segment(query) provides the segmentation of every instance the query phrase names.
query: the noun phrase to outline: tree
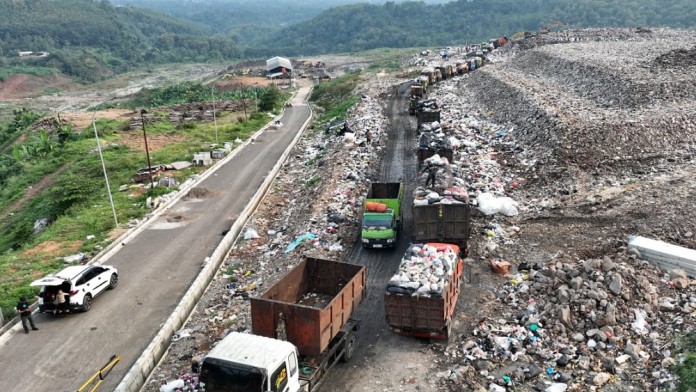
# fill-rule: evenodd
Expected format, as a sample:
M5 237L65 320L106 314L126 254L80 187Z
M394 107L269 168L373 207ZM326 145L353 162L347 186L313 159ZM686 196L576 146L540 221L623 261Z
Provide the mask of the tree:
M282 97L280 90L274 85L269 85L262 90L259 94L259 111L271 111L280 100Z

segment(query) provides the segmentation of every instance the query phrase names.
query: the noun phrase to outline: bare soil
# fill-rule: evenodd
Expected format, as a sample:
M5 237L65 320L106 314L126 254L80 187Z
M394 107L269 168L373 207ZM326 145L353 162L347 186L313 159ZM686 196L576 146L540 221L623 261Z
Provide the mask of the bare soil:
M14 75L0 82L0 100L18 100L35 97L42 94L47 91L54 89L58 91L69 91L79 86L79 84L73 82L68 78L61 75L42 76L40 77L23 74Z
M82 241L74 241L67 243L61 243L54 241L44 241L33 248L27 250L23 252L24 255L31 256L39 256L50 257L62 254L69 253L73 253L77 251L82 244ZM42 275L45 272L40 271Z
M61 119L65 120L72 124L75 129L81 130L86 128L91 125L93 116L96 120L101 119L116 120L129 121L131 117L138 115L134 111L123 109L108 109L106 110L98 110L95 115L93 112L67 112L60 115Z
M159 150L171 144L180 143L186 140L185 136L170 134L147 134L147 143L149 151L154 152ZM145 144L142 132L138 131L134 131L132 132L125 132L121 133L118 143L124 144L131 148L143 150L145 149Z

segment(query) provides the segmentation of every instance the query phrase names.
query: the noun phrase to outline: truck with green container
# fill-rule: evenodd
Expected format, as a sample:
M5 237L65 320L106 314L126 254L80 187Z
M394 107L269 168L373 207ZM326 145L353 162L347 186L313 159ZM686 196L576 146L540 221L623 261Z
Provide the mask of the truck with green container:
M387 248L396 246L398 233L401 229L402 223L402 216L401 205L403 198L404 187L402 183L372 183L363 205L364 209L362 224L361 241L364 248Z

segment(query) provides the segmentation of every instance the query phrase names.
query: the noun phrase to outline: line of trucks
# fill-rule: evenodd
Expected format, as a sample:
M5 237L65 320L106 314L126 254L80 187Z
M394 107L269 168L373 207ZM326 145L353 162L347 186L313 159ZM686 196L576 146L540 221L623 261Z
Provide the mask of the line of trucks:
M350 317L366 296L366 267L357 265L305 256L300 263L260 296L250 298L252 334L231 332L206 355L192 364L206 392L314 392L319 388L328 373L339 361L346 362L352 358L360 322ZM418 295L419 291L388 288L384 294L385 318L392 331L403 335L439 339L449 339L463 272L463 259L468 254L467 243L470 233L470 204L442 204L412 205L412 243L402 260L400 270L421 254L423 260L447 260L446 265L439 265L446 279L430 285L427 295ZM364 248L394 248L403 225L404 183L372 183L363 204L364 209L360 239ZM483 59L476 57L471 64L425 70L411 90L410 111L415 97L417 103L425 97L428 86L445 76L467 72L483 64ZM439 121L439 110L419 110L416 104L414 114L419 114L417 123ZM433 152L419 152L418 159L419 165ZM497 41L489 47L503 45Z
M318 389L327 373L340 361L348 362L353 354L359 321L350 317L366 296L366 267L320 258L305 257L300 263L260 296L250 298L252 334L231 332L204 357L191 365L203 386L201 391L212 392L236 391L243 392L312 392ZM426 298L385 292L385 309L386 321L394 332L411 336L448 339L460 287L463 264L460 245L465 247L469 234L469 204L441 205L413 206L414 228L414 240L449 248L456 256L453 273L447 286L440 296ZM373 184L372 190L398 190L398 196L393 199L399 213L403 192L403 183ZM368 221L373 219L366 211L364 219ZM398 214L389 213L393 222Z
M422 69L420 75L415 79L415 83L411 87L411 93L409 103L409 115L418 115L418 123L427 122L440 121L439 110L428 110L427 105L423 105L422 101L426 98L429 87L442 80L448 79L457 75L463 75L473 71L481 67L485 64L485 55L491 51L500 47L509 41L508 37L502 37L500 38L491 39L487 42L468 46L465 60L454 63L446 63L439 65Z

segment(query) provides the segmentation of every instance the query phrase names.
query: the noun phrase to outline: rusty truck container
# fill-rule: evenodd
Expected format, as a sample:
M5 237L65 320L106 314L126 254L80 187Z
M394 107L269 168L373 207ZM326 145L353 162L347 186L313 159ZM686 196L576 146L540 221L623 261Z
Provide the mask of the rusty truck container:
M455 244L462 248L466 255L467 243L470 233L470 221L471 211L470 204L462 204L442 204L414 205L412 209L413 225L413 240L416 242L439 242Z
M306 257L303 261L283 277L259 297L251 298L252 333L282 340L283 336L277 336L277 331L284 329L278 327L283 324L287 340L297 347L300 355L318 357L328 348L331 341L348 321L353 312L365 297L366 271L364 266L309 257Z
M463 267L463 260L458 258L452 275L447 285L443 290L442 295L438 297L423 297L392 293L388 291L385 294L385 307L386 321L394 333L410 336L437 339L448 339L451 334L452 319L455 311L461 284ZM439 246L452 246L458 254L459 250L455 245L431 243L430 245Z
M440 121L440 110L420 110L422 111L418 111L417 118L417 124L420 125L421 123L430 122Z
M419 98L423 98L424 94L424 87L421 85L412 85L411 88L411 96L417 97Z

